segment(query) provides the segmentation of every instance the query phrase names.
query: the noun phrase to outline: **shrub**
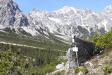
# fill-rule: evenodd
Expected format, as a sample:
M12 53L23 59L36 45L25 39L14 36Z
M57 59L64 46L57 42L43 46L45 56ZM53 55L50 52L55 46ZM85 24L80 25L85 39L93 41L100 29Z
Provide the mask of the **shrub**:
M87 74L88 73L88 69L85 67L82 66L79 68L82 73Z
M92 41L96 44L96 46L103 48L104 48L108 47L112 45L112 31L111 31L107 33L99 36L98 35L93 37Z
M55 74L56 75L65 75L65 71L64 70L62 71Z
M88 69L86 67L82 66L80 67L76 67L74 68L74 72L76 73L83 72L81 73L87 74L88 73Z
M112 67L108 65L106 65L103 67L103 71L106 73L112 73Z
M80 71L78 67L75 67L74 70L75 73L79 73Z

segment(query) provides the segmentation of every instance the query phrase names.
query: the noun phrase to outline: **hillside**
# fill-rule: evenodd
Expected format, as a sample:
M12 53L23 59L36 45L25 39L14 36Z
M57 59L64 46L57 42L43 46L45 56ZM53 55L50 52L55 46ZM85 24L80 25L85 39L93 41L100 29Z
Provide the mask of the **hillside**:
M97 13L93 12L90 10L83 10L71 7L66 6L60 9L53 12L49 12L37 10L34 10L28 13L29 14L24 14L16 3L12 0L0 0L0 75L51 75L55 74L58 75L78 75L76 74L83 75L101 75L112 74L112 21L112 7L111 5L106 7L102 12ZM75 52L72 50L74 46L78 47L78 51L77 55L78 57L75 56ZM68 68L68 57L71 59L70 62L73 68ZM60 70L55 67L59 65L63 66ZM77 68L76 59L77 58L79 66ZM70 43L72 42L74 38L74 42ZM75 66L72 65L75 64ZM68 73L65 72L68 71ZM68 56L66 55L69 54Z
M28 73L25 73L25 71L20 71L18 72L23 72L19 74L25 75L30 75L34 74L39 75L37 74L41 75L45 75L48 72L50 72L54 70L56 65L61 62L59 58L57 57L61 56L65 56L66 54L66 50L69 46L70 45L63 43L65 42L60 41L60 38L53 38L56 36L52 36L51 39L48 39L44 38L44 40L39 38L38 40L38 38L34 38L30 36L26 36L22 34L19 34L19 35L11 30L6 29L8 30L2 31L0 33L0 50L1 50L0 52L5 51L7 53L9 49L11 52L12 53L18 53L18 51L20 55L18 55L18 57L22 55L21 59L23 58L24 60L24 56L32 59L30 63L29 62L29 66L30 64L33 66L28 69L32 71L30 72L29 70ZM11 75L13 74L15 75L20 75L16 73L16 74L13 72L12 71ZM33 58L36 61L32 62ZM19 62L22 63L22 60ZM22 68L25 68L23 67L19 66ZM2 56L3 58L5 57L3 56ZM12 61L13 60L9 61L12 62ZM7 68L6 71L8 71ZM7 75L9 73L5 74ZM25 70L27 71L26 68ZM4 70L3 72L5 72ZM1 71L0 73L1 75ZM5 63L5 60L4 61Z
M8 29L3 30L5 31L0 31L0 41L3 42L13 43L25 45L37 47L43 48L47 48L60 50L64 51L62 50L66 50L66 49L69 45L70 44L66 44L64 40L63 43L61 39L54 36L55 35L50 34L50 37L48 38L42 37L45 35L41 36L40 37L40 38L33 37L31 36L25 35L21 33L17 33L12 30L11 30L7 28Z
M90 64L86 64L86 66L89 71L88 75L95 75L93 74L98 75L106 75L104 74L111 75L112 73L112 57L111 59L112 55L112 48L108 48L110 49L106 49L101 55L98 55L92 58L92 59L88 61L86 61L90 63ZM91 63L93 65L90 65Z
M66 64L60 69L53 72L51 72L51 75L53 74L53 75L56 75L59 74L59 75L112 75L112 32L111 31L105 34L102 35L98 35L97 36L96 35L93 37L93 40L90 41L93 41L94 44L95 44L96 47L95 48L93 53L96 53L93 56L92 55L91 56L86 54L87 51L88 51L88 49L86 49L87 51L85 52L85 51L83 51L81 52L80 48L79 48L78 61L80 66L75 65L73 68L71 67L71 68L68 68L67 65L70 63L66 62ZM89 51L92 51L92 48L90 48L90 44L89 44L91 42L83 41L83 40L77 40L77 41L80 41L80 43L79 42L76 42L76 45L77 45L77 43L78 43L79 46L78 47L82 47L82 44L83 46L88 46L88 47L83 47L83 49L82 50L84 50L84 48L89 48ZM83 63L80 64L80 61L84 60L85 58L90 57L90 59L86 59L86 61ZM75 56L70 58L72 58L71 62L73 59L75 59ZM83 42L84 42L84 45L83 45ZM80 56L80 54L83 56ZM85 54L83 52L85 52ZM82 58L82 60L80 60ZM89 44L89 45L86 44ZM82 41L82 43L81 42ZM81 45L81 46L80 46ZM94 47L93 47L94 48ZM80 52L81 52L81 53ZM72 54L72 53L71 53ZM72 63L73 64L73 63Z
M98 55L92 58L92 59L87 62L89 62L93 65L91 66L87 66L90 72L90 74L88 75L94 75L92 74L99 75L106 75L110 74L111 75L112 73L112 58L111 60L112 54L112 31L109 32L103 35L99 36L95 36L93 40L96 45L97 46L101 47L103 49L103 53L101 49L101 53L100 54L96 54Z
M97 46L102 47L100 48L104 48L111 47L112 45L112 31L109 32L105 34L100 36L96 35L93 37L93 41L96 45Z
M66 52L66 50L65 52L63 47L63 50L59 50L59 48L47 47L41 46L43 47L35 46L31 46L22 44L12 43L4 42L0 42L0 48L1 52L0 50L1 53L0 54L2 55L0 59L1 60L3 61L0 64L0 66L4 66L1 68L0 69L1 69L0 74L2 75L6 74L4 75L10 75L8 74L13 75L11 74L18 75L30 75L34 74L39 75L44 75L49 72L52 72L55 68L56 65L62 61L59 57L60 56L65 56ZM29 66L26 70L25 65ZM13 56L15 59L15 61L13 61ZM12 70L12 68L16 69L17 70ZM9 54L11 53L12 55ZM24 62L25 64L22 63ZM27 74L26 72L27 70ZM18 65L15 65L16 64ZM3 68L5 69L2 69ZM19 69L20 68L22 69Z

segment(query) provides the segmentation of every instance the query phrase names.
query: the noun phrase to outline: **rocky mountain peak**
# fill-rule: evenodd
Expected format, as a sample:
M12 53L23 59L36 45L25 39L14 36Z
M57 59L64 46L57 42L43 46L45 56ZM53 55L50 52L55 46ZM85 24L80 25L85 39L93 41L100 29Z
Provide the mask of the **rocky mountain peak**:
M12 0L0 0L0 3L4 3L5 4L13 2Z
M21 11L16 3L12 0L0 0L0 28L2 29L8 27L13 27L11 28L22 26L26 25L24 26L28 25L28 23L27 19L21 12Z
M12 11L13 14L17 12L20 12L20 10L17 4L12 0L0 0L0 8L5 10L6 12L10 12L11 13Z
M109 16L112 16L111 14L112 12L112 5L109 5L105 7L104 10L104 11L107 17L107 13Z
M105 7L105 10L110 10L111 9L112 11L112 5L109 5Z
M64 6L64 7L54 12L64 14L71 13L71 12L75 14L78 14L76 13L80 10L72 7L66 6Z

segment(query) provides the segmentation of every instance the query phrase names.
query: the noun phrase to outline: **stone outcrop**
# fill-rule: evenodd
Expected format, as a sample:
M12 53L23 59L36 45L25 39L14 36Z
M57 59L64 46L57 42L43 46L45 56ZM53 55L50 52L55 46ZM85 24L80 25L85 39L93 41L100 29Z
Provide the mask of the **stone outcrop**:
M74 42L71 47L72 48L69 48L67 53L68 61L71 63L72 62L75 61L76 62L75 58L76 60L75 52L73 52L72 47L76 46L77 48L78 46L78 58L79 64L80 64L86 61L92 57L95 53L94 54L95 49L95 45L93 43L86 41L83 40L76 37L74 37ZM71 61L71 62L70 62L70 61Z
M95 46L93 43L86 41L83 40L76 37L74 37L75 42L72 46L76 45L78 48L78 59L80 64L91 58L94 54Z
M74 37L74 43L70 46L72 47L68 49L67 54L67 58L68 60L66 64L66 67L65 72L66 70L65 74L68 75L74 75L74 71L73 71L75 67L78 67L80 65L84 65L84 61L85 62L89 59L94 55L95 45L93 43L86 41L83 40L76 37ZM77 54L73 51L73 47L76 47L74 46L78 47L78 58L77 58L75 54ZM78 59L78 61L76 60Z

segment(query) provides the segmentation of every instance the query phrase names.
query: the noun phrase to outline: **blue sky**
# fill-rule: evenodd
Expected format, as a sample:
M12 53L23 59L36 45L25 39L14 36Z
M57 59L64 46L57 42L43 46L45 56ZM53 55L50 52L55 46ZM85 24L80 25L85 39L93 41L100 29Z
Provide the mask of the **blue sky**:
M98 12L102 10L103 10L103 7L104 9L107 5L111 5L112 4L112 0L15 0L16 2L19 6L22 11L26 13L29 12L34 8L47 11L49 12L54 11L61 8L65 6L71 6L76 8L85 9L87 8L93 11Z

